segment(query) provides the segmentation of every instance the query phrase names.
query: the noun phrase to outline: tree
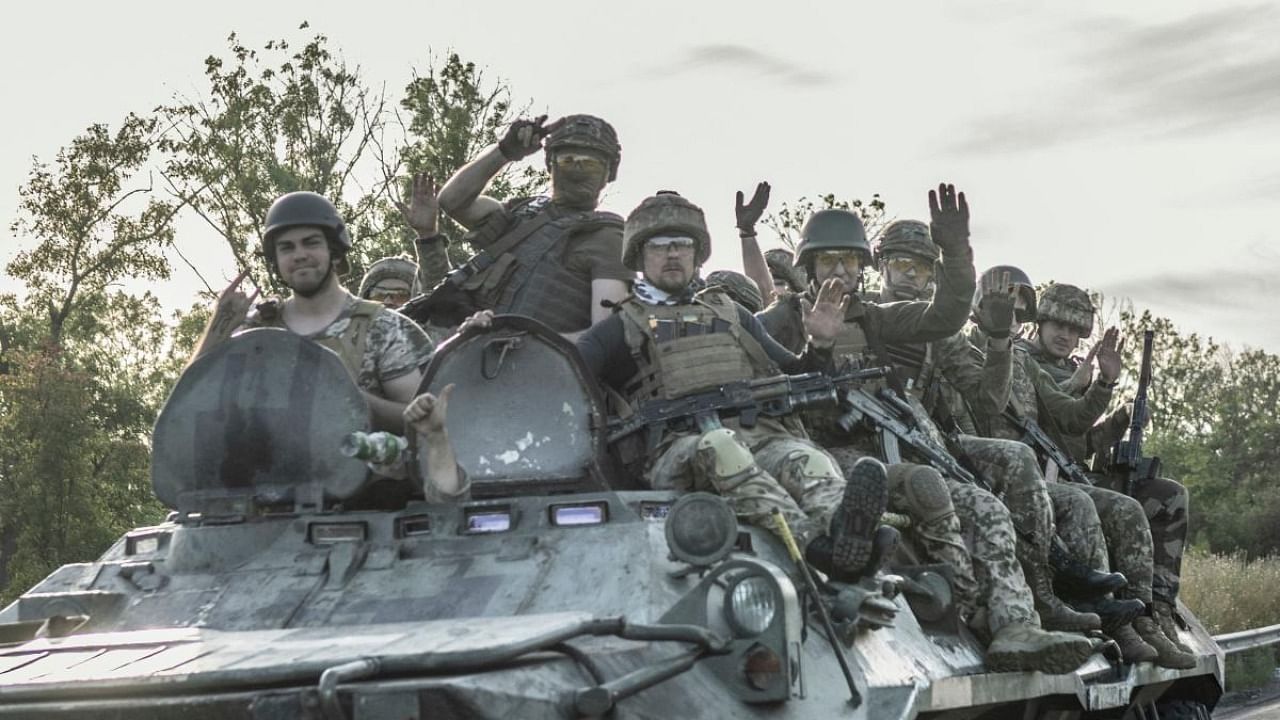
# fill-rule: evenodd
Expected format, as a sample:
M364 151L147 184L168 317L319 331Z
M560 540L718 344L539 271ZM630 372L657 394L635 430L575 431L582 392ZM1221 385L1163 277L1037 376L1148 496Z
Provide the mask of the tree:
M286 39L268 41L260 51L248 48L232 33L228 39L230 58L209 56L204 63L209 92L201 98L177 97L172 105L159 108L168 125L162 147L169 156L163 173L174 196L192 208L228 245L239 268L249 267L258 287L268 287L271 280L255 250L269 205L283 193L301 190L315 191L333 200L350 226L378 221L378 200L386 190L382 181L366 182L364 171L371 143L384 127L385 94L366 85L358 69L330 51L327 37L318 33L294 52Z

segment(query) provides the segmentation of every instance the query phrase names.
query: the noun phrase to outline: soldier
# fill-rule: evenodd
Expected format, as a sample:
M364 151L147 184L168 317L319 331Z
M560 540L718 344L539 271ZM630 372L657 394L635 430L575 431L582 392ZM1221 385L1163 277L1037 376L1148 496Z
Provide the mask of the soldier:
M247 297L239 288L247 269L221 294L193 359L203 354L241 328L278 327L300 334L336 352L366 396L377 429L401 432L405 405L413 398L434 346L414 322L377 302L356 298L343 287L338 277L347 270L346 255L352 247L351 237L330 200L311 192L292 192L277 199L268 210L260 248L272 273L292 292L283 302L264 302L249 312L257 291Z
M753 314L758 312L764 308L761 289L751 278L741 273L727 270L716 270L706 276L705 287L701 292L716 291L725 293L733 300Z
M1117 348L1117 332L1113 329L1106 332L1097 354L1098 376L1080 398L1069 395L1024 351L1015 348L1011 364L1008 407L994 410L980 406L972 395L968 397L979 427L986 435L1019 441L1024 433L1009 413L1034 420L1069 454L1074 449L1062 440L1069 438L1082 438L1109 403L1122 366L1122 357ZM1129 585L1116 595L1140 600L1149 608L1152 602L1152 554L1151 533L1141 505L1125 495L1095 486L1080 486L1093 500L1108 543L1111 565L1125 575ZM1162 630L1152 617L1143 615L1126 624L1108 628L1108 632L1119 644L1127 661L1153 660L1160 666L1185 669L1195 666L1195 657L1181 650ZM996 266L983 275L1009 274L1017 277L1021 286L1033 288L1025 273L1010 266ZM1019 324L1015 319L1010 325L1010 332ZM980 339L985 335L980 329L974 336ZM1034 318L1034 308L1027 306L1030 315ZM1083 442L1077 442L1075 452Z
M764 253L765 259L774 288L774 301L796 293L805 293L808 281L804 274L804 270L794 264L794 256L792 252L784 248L775 248Z
M635 409L647 402L673 399L730 382L827 367L830 361L830 346L843 306L837 289L827 287L805 311L804 326L813 339L799 358L773 342L753 316L720 292L693 298L693 280L710 253L710 239L702 211L677 193L663 192L644 200L626 219L624 264L643 274L632 297L621 303L614 315L582 334L577 348L591 372ZM643 475L650 487L714 491L726 498L744 521L774 530L770 511L780 508L812 562L831 574L857 575L873 564L873 535L885 502L884 468L875 462L860 464L848 485L832 458L807 440L797 421L760 418L752 428L738 427L732 419L719 429L674 432L666 428L656 448L648 451ZM814 540L830 534L831 545L820 545Z
M1089 338L1093 330L1095 310L1087 292L1069 284L1052 284L1042 292L1037 309L1037 330L1034 340L1021 342L1019 346L1069 394L1080 395L1091 380L1093 360L1102 346L1096 343L1082 362L1072 356L1082 338ZM1191 650L1178 641L1174 619L1183 552L1187 541L1189 502L1186 488L1172 479L1151 478L1137 485L1135 497L1141 504L1149 522L1153 542L1154 576L1152 587L1154 616L1167 636L1178 643L1185 653ZM1126 402L1088 431L1081 450L1081 438L1068 439L1083 460L1093 455L1093 467L1104 471L1093 476L1096 481L1112 490L1123 491L1128 481L1119 474L1105 472L1109 449L1120 440L1130 423L1131 407Z
M1076 668L1090 653L1090 644L1081 638L1042 631L1030 589L1015 558L1015 533L1009 511L994 496L978 488L942 478L932 467L897 462L889 468L890 508L913 517L913 533L930 561L947 563L954 571L957 597L962 613L976 619L979 607L988 610L986 620L973 623L981 633L994 635L986 660L992 669L1034 669L1065 672ZM876 365L889 355L883 348L889 343L925 343L954 335L963 327L974 285L967 202L949 185L929 193L935 234L942 249L941 275L935 301L882 305L853 299L843 319L835 348L837 360ZM809 295L780 299L759 315L764 326L787 347L796 347L803 335L799 312L816 286L836 284L851 299L857 297L863 269L872 259L860 217L845 210L826 210L815 213L802 228L799 259L811 282ZM876 450L872 437L855 438L819 416L810 427L818 441L832 449L844 469ZM1041 482L1038 498L1033 487L1024 494L1038 532L1052 534L1052 514ZM1065 626L1089 629L1100 625L1097 615L1074 613L1057 602L1055 619ZM961 527L976 535L972 558L967 553L961 536Z
M426 501L435 503L456 501L467 497L471 485L464 470L457 463L447 430L447 407L454 385L450 383L442 389L438 397L430 393L424 393L416 397L406 408L403 415L406 428L417 433L420 441L418 453L425 459L425 476L423 480L423 491Z
M633 273L620 263L622 218L596 209L605 185L616 178L621 152L613 127L591 115L570 115L547 126L545 116L514 122L500 142L458 171L439 191L439 207L471 231L464 240L479 251L434 291L431 298L442 301L448 295L466 298L465 311L454 311L439 319L430 299L421 306L436 324L454 325L477 309L525 315L541 321L560 333L575 334L609 315L608 305L623 300ZM522 159L542 149L545 137L546 166L552 176L551 197L525 198L504 203L480 193L505 164Z
M1092 613L1081 616L1062 603L1054 592L1047 563L1053 533L1057 533L1080 562L1092 560L1088 566L1106 572L1105 542L1092 501L1082 490L1059 484L1046 486L1032 449L1020 443L955 432L954 441L968 462L993 482L993 489L1003 495L1020 535L1017 549L1045 628L1071 630L1093 629ZM964 387L981 403L993 409L1007 404L1010 349L1008 329L1015 318L1017 305L1035 297L1002 277L989 281L975 293L980 309L977 315L992 331L986 349L991 362L976 361L962 332L928 344L897 343L886 346L888 360L905 379L904 388L923 414L947 418L940 391L942 382ZM925 222L898 219L884 229L874 255L882 281L879 300L884 303L919 300L932 285L939 254ZM1133 614L1135 605L1103 604L1099 609ZM1094 583L1105 583L1108 578L1092 575Z
M418 270L418 265L406 256L384 257L371 265L361 281L358 293L360 298L382 303L389 310L396 310L409 300Z

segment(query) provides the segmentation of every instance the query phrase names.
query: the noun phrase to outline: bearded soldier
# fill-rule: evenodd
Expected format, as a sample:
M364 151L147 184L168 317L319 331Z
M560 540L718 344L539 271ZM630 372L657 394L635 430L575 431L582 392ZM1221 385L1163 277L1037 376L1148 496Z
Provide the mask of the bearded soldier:
M1068 453L1078 452L1083 436L1108 406L1123 362L1117 348L1117 332L1113 329L1107 331L1097 353L1098 375L1081 397L1070 396L1024 351L1015 348L1012 358L1007 408L981 404L970 388L957 388L966 397L981 432L992 437L1020 440L1025 434L1015 418L1026 418L1036 422ZM1094 502L1108 545L1111 566L1124 573L1129 585L1116 595L1139 600L1147 607L1151 607L1153 574L1151 532L1140 504L1123 494L1090 485L1080 485ZM1194 667L1195 657L1181 650L1163 631L1151 616L1145 614L1134 619L1131 624L1119 624L1108 628L1108 632L1119 644L1126 660L1133 662L1153 660L1161 666L1182 669ZM986 272L983 277L1016 276L1021 287L1032 288L1025 272L1010 266L998 266ZM980 327L972 336L981 343L987 332ZM1077 438L1073 446L1063 443L1067 438ZM1010 323L1010 332L1018 323L1016 319Z
M545 126L546 117L515 121L499 143L459 170L439 191L439 207L471 232L463 239L479 252L449 275L425 301L409 310L411 316L439 325L454 325L476 310L521 314L542 321L558 332L569 334L579 332L610 314L607 305L623 300L633 273L620 263L622 218L596 209L605 184L616 179L621 151L613 126L591 115L571 115ZM543 148L552 184L550 197L523 198L504 203L480 193L507 163L523 159Z
M402 412L415 394L433 347L430 340L414 322L378 302L356 298L343 287L338 277L347 271L346 255L352 248L351 236L332 202L314 192L295 192L279 197L268 210L260 248L272 273L292 292L284 301L261 303L253 313L249 310L256 293L249 297L238 289L244 273L222 293L194 357L198 357L242 327L279 327L302 335L336 352L366 396L376 428L400 432L403 427Z
M830 346L843 309L838 292L828 289L805 312L804 325L811 338L801 357L792 354L773 341L750 313L720 292L694 297L697 270L710 254L710 239L702 210L677 194L665 191L642 201L626 221L624 264L642 273L632 296L618 306L617 312L582 335L577 346L589 370L636 410L646 403L675 399L730 382L826 368L830 362ZM665 427L656 447L647 448L643 476L650 487L713 491L725 497L743 520L776 531L769 516L775 507L781 510L813 564L835 575L858 575L874 560L872 537L885 502L884 468L874 461L860 465L848 485L832 458L806 439L803 429L794 419L760 418L752 427L743 427L728 418L724 427L677 432Z
M1042 292L1037 308L1037 331L1033 340L1023 340L1019 347L1067 392L1079 396L1090 383L1093 359L1102 345L1095 345L1083 362L1072 355L1081 340L1092 335L1095 311L1087 291L1072 285L1052 284ZM1149 522L1153 543L1154 575L1152 587L1154 616L1167 636L1179 643L1180 649L1189 653L1190 649L1178 641L1174 615L1180 584L1180 571L1187 538L1189 505L1187 489L1175 481L1164 478L1149 478L1138 484L1134 492ZM1120 439L1130 423L1130 406L1123 404L1082 436L1064 437L1063 441L1082 462L1092 455L1094 468L1101 470L1093 479L1113 490L1122 491L1127 483L1124 477L1106 472L1108 451Z
M1014 522L1008 510L990 492L943 477L932 467L898 462L889 467L890 508L913 518L912 533L929 561L947 563L955 571L957 604L979 632L994 634L986 662L994 669L1034 669L1063 672L1074 669L1090 654L1090 644L1081 637L1041 631L1030 588L1016 559ZM942 250L941 274L934 302L879 304L856 300L863 268L871 262L871 251L859 216L843 210L817 211L803 227L798 259L810 279L810 293L782 299L758 315L768 331L785 345L795 347L802 337L801 310L819 287L837 286L851 300L836 338L836 361L867 365L891 362L886 346L890 343L925 343L950 337L963 328L974 286L967 203L950 185L930 193L934 237ZM829 418L816 416L809 423L815 437L847 467L878 450L870 433L852 437ZM1041 481L1040 486L1011 491L1031 508L1026 513L1042 539L1047 562L1047 539L1052 533L1052 513ZM1096 614L1076 613L1058 602L1052 616L1062 626L1088 630L1101 625ZM966 553L961 527L976 535L972 558ZM1005 653L1009 645L1021 648L1019 653Z

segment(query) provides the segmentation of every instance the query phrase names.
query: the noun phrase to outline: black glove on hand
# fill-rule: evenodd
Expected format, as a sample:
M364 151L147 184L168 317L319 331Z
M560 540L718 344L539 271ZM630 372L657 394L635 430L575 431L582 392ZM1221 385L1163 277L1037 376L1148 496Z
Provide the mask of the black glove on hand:
M498 144L499 150L508 161L518 161L535 153L541 149L543 138L549 133L549 128L544 127L547 116L543 115L532 119L518 119L511 124Z
M929 201L931 216L930 232L933 242L946 254L961 252L969 247L969 209L963 192L957 193L953 185L947 184L940 184L937 191L929 191Z

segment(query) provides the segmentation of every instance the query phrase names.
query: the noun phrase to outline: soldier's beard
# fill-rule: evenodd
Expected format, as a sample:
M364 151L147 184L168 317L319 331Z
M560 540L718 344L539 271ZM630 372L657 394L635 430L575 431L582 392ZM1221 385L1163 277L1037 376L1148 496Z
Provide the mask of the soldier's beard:
M296 295L305 298L310 298L314 297L322 292L326 289L334 275L334 270L333 263L329 263L326 272L318 282L313 286L308 285L290 286L291 291Z

